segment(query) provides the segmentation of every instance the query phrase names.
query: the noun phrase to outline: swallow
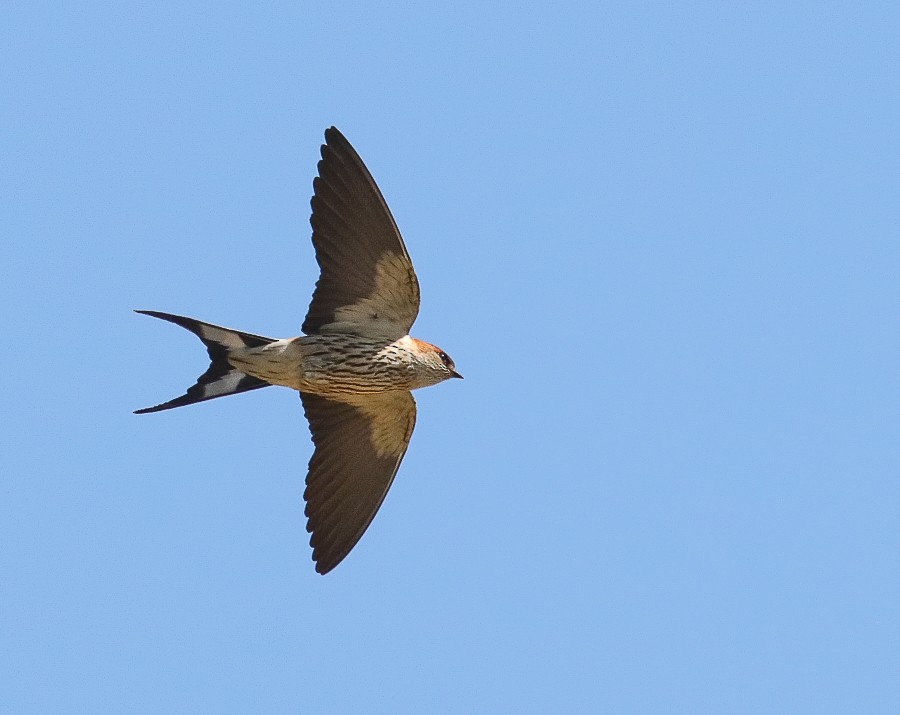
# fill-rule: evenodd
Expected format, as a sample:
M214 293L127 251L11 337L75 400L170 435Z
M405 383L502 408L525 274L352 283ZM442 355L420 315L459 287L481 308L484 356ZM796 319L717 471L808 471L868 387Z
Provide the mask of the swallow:
M416 404L410 391L460 377L452 359L441 348L408 335L421 305L419 284L404 241L379 188L357 152L335 126L326 130L311 202L312 240L320 272L299 338L276 339L235 330L168 313L142 310L135 311L173 323L194 333L206 347L211 365L185 394L135 414L152 413L274 385L298 390L314 444L306 478L305 513L316 571L324 575L336 567L360 540L383 502L407 450L416 422Z

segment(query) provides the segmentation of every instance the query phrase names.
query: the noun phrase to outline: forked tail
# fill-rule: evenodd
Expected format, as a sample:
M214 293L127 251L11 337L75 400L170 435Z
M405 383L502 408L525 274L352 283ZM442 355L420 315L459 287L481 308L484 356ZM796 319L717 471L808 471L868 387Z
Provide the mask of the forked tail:
M230 365L228 355L231 350L252 347L260 347L275 341L273 339L224 328L185 317L154 311L137 310L136 312L172 322L194 333L206 346L211 363L207 371L199 377L196 384L189 388L184 395L153 407L136 410L134 414L142 414L160 411L269 386L268 382L246 374Z

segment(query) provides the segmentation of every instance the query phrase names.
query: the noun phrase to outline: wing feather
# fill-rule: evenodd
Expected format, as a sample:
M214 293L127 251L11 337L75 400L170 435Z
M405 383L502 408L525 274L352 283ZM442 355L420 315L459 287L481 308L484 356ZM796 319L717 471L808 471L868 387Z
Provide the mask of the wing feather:
M303 327L307 334L334 331L345 332L394 340L408 333L418 313L420 292L413 266L398 228L378 187L362 160L344 136L335 127L325 131L326 142L322 147L311 205L312 239L321 271Z
M415 401L410 392L394 392L368 396L342 396L341 401L307 393L300 393L316 449L310 461L305 491L307 524L317 572L327 573L342 561L363 535L383 502L406 451L414 427L416 412Z

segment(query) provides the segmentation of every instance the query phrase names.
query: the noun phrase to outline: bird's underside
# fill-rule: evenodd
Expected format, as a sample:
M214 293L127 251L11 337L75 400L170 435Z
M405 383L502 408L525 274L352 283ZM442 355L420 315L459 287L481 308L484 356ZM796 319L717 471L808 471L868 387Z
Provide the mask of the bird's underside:
M379 509L404 456L415 425L416 406L410 390L458 375L445 352L407 336L419 310L419 285L400 233L378 188L356 151L334 127L326 131L311 203L312 240L321 272L302 328L307 337L276 340L165 313L139 311L177 324L195 333L207 347L211 366L184 395L138 413L154 412L279 383L299 391L315 448L309 464L305 493L307 524L317 572L325 574L341 562L357 543Z

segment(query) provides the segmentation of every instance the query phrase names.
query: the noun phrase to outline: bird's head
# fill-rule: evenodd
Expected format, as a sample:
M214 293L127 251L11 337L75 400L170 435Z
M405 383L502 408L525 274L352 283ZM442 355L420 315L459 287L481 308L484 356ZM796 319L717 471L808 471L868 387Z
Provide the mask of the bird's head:
M421 368L422 377L429 385L438 383L451 378L463 378L455 369L455 364L448 354L438 347L423 341L413 339L419 364Z

